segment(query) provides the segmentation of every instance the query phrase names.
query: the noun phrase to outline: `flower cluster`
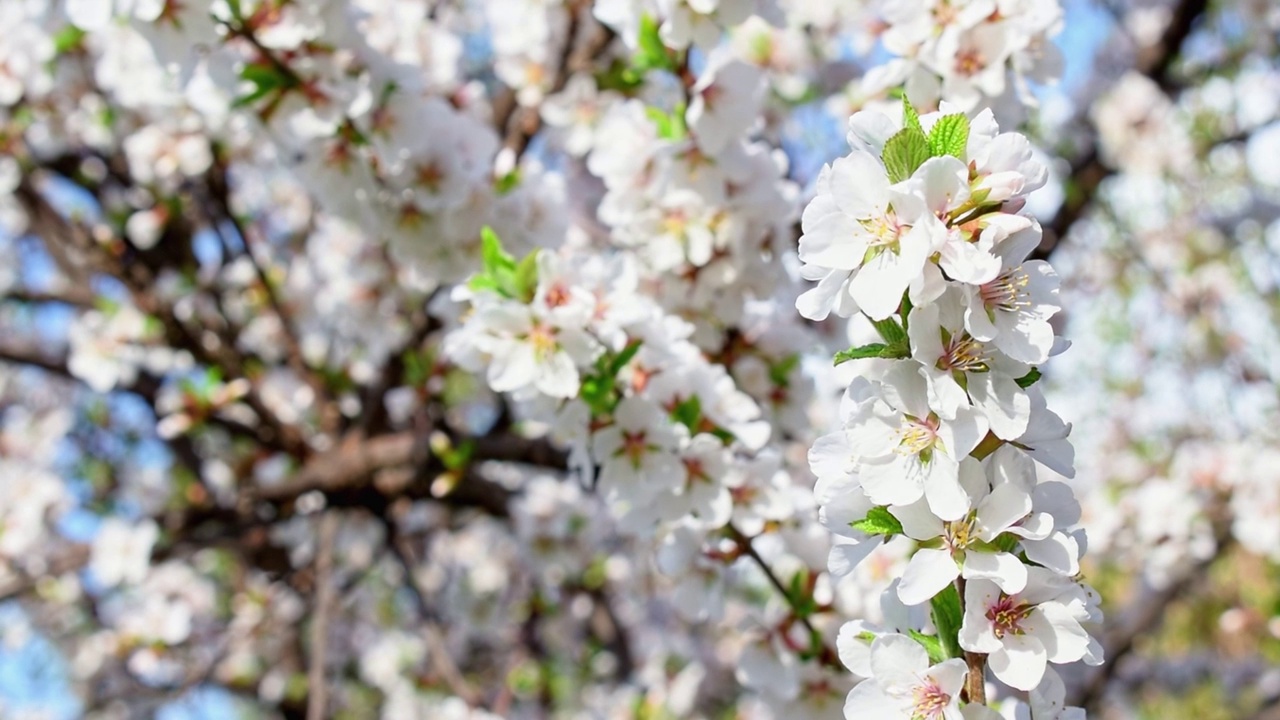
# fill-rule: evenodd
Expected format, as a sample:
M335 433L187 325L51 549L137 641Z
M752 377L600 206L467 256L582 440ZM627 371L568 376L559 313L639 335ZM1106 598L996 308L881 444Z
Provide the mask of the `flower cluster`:
M874 24L883 29L879 38L885 50L898 57L873 69L861 79L858 92L872 98L899 86L915 104L932 107L940 100L955 105L960 112L972 113L982 108L997 108L1001 117L1018 117L1024 106L1036 104L1028 84L1053 81L1060 75L1063 62L1060 50L1049 40L1062 28L1063 14L1059 3L1028 0L917 0L873 4L878 16Z
M905 102L900 120L867 111L854 115L849 126L851 153L822 169L815 197L804 210L799 251L804 276L819 283L796 301L801 314L814 319L862 314L883 339L838 353L835 361L864 364L844 395L841 429L817 440L808 454L825 525L845 540L832 551L832 574L845 574L886 538L901 534L919 543L895 591L908 607L930 603L942 643L986 658L997 679L1026 691L1041 683L1046 663L1101 662L1101 648L1084 627L1101 619L1093 591L1075 581L1084 537L1075 529L1081 511L1065 483L1037 480L1036 462L1069 477L1074 459L1064 425L1035 386L1041 364L1064 348L1049 322L1057 311L1057 277L1046 263L1027 259L1041 239L1037 221L1018 213L1029 193L1044 184L1045 172L1022 135L1001 132L988 110L971 119L949 107L921 117ZM873 689L860 685L848 698L849 717L873 717L884 696L904 699L905 717L936 717L956 701L964 666L950 659L911 684L890 670L878 671L876 657L901 654L911 640L892 634L876 640L872 648ZM962 616L962 624L949 628L939 615Z

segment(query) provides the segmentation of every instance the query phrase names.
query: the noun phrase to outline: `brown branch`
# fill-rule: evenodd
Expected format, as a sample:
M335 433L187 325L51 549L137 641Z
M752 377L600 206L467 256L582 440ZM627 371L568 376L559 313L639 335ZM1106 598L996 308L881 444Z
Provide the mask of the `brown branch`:
M41 304L58 303L80 308L91 308L95 306L96 294L86 287L70 287L54 291L39 291L15 288L5 291L0 299L10 301L32 304Z
M66 358L62 356L54 356L26 343L16 344L0 341L0 361L33 367L71 379L74 379L67 367Z
M572 74L590 69L595 60L607 49L615 37L614 31L601 24L588 19L586 26L594 34L585 40L579 37L583 30L580 16L585 12L581 2L570 2L567 9L570 14L564 45L557 62L555 79L546 94L554 94L563 90ZM518 106L513 97L510 105L498 116L497 125L500 129L505 128L504 147L512 150L517 161L522 155L541 126L541 118L537 108Z
M1216 549L1211 555L1188 568L1176 579L1161 589L1147 593L1130 606L1140 608L1133 620L1123 626L1119 626L1106 638L1104 645L1106 662L1088 679L1078 695L1068 700L1067 704L1082 707L1092 713L1099 709L1098 705L1120 666L1120 660L1135 650L1137 639L1156 631L1164 620L1169 605L1187 596L1201 581L1212 565L1235 545L1231 529L1232 524L1225 499L1220 498L1208 513L1212 522Z
M23 595L32 590L42 580L46 578L53 578L76 571L89 563L90 553L88 546L74 545L66 552L48 562L48 567L38 574L21 574L0 586L0 602Z
M777 576L767 562L753 546L751 539L732 525L727 525L726 529L742 554L750 558L764 574L772 586L776 589L792 610L792 616L808 631L810 638L818 640L821 644L818 660L825 665L836 668L843 668L837 654L826 642L822 635L812 623L810 619L796 607L796 600Z
M985 680L986 654L965 651L963 655L968 669L963 690L967 702L982 705L986 705ZM966 579L961 576L956 578L955 585L961 605L961 613L963 613L966 596Z
M330 615L334 603L336 584L333 577L334 546L339 522L338 511L331 509L324 512L320 519L316 542L318 547L315 565L315 596L310 629L311 638L310 661L308 676L308 693L307 720L323 720L327 717L328 689L326 663Z
M428 645L428 653L434 669L452 692L473 707L481 705L480 693L468 683L448 650L444 636L436 621L436 615L427 600L426 591L420 586L414 569L416 565L406 538L400 531L399 523L387 512L382 518L387 535L388 546L405 575L405 582L418 613L424 638Z

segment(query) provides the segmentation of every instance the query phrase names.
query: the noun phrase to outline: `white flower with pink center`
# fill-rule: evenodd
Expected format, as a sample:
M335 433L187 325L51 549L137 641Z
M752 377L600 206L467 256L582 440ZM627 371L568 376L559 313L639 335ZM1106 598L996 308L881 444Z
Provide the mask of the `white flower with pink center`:
M1019 690L1030 690L1038 685L1043 677L1047 663L1070 663L1084 658L1090 649L1090 637L1080 623L1089 619L1084 588L1074 582L1043 568L1029 567L1026 587L1017 594L1006 594L996 583L986 580L971 580L965 588L965 615L959 634L959 643L965 650L988 655L989 666L998 679Z
M872 644L870 663L873 677L857 685L848 695L844 708L845 720L962 720L959 704L960 694L967 670L964 659L952 659L931 667L926 649L909 637L897 633L879 636Z

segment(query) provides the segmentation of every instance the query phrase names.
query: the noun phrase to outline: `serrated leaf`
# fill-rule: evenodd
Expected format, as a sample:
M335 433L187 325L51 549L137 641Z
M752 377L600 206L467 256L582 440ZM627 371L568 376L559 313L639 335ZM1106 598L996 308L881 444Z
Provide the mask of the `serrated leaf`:
M935 123L928 137L930 154L934 157L951 156L964 160L967 154L967 147L970 125L967 116L958 113L944 116Z
M890 181L896 183L909 178L923 163L931 157L928 138L918 128L905 128L889 138L885 145L882 156Z
M943 651L947 658L958 658L963 657L963 650L958 643L958 635L963 619L963 612L960 597L954 585L949 585L930 600L932 618Z
M926 635L915 630L908 630L910 637L915 640L926 650L931 664L938 664L948 659L939 638L935 636Z
M875 507L870 510L865 518L850 523L851 527L870 535L879 535L892 536L902 534L903 528L900 521L885 507Z
M905 94L902 95L903 115L903 125L904 129L914 129L922 133L924 132L917 112Z
M1019 387L1025 389L1030 387L1040 380L1042 375L1038 368L1033 368L1027 374L1019 378L1015 381Z

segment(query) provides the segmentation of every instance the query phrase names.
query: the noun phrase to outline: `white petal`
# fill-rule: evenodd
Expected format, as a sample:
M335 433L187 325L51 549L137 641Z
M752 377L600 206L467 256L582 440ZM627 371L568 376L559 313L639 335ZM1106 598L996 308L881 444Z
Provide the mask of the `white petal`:
M904 571L898 591L899 597L905 605L918 605L928 601L953 582L960 573L960 569L948 551L924 548L917 551L912 557Z
M1029 635L1007 635L1002 641L1002 647L988 656L990 667L997 678L1014 688L1020 690L1030 690L1038 685L1044 673L1046 665L1046 651L1039 640Z
M871 659L872 671L878 685L891 695L909 694L912 688L919 684L919 674L929 667L928 655L924 648L912 638L898 634L885 634L877 638L872 644Z
M1006 552L988 553L970 551L966 555L963 571L964 578L972 580L977 579L991 580L996 583L1005 594L1013 595L1024 590L1027 580L1027 567L1015 556Z

